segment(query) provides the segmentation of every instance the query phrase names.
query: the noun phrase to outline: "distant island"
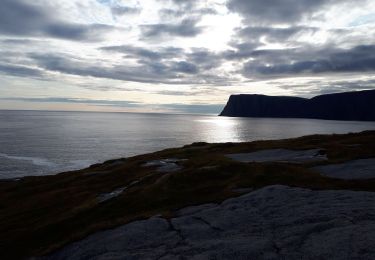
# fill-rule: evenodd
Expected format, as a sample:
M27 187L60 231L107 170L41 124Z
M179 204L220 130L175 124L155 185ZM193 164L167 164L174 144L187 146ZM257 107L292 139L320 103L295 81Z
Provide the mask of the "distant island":
M252 94L231 95L220 116L239 117L256 117L291 118L311 118L316 119L339 120L368 121L375 121L375 90L364 90L366 91L348 92L329 94L317 96L310 99L297 97L277 96L271 96Z

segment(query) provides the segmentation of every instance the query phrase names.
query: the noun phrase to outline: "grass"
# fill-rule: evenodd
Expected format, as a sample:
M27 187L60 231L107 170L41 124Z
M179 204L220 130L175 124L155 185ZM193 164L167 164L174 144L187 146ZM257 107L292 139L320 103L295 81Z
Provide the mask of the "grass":
M122 159L108 161L102 164L97 164L83 170L42 177L25 177L18 181L0 181L0 259L16 259L47 254L69 243L83 238L97 231L114 227L139 219L144 219L157 214L171 217L178 208L210 202L220 202L228 198L241 195L233 189L240 188L249 188L258 189L267 185L278 184L315 189L341 189L375 191L375 179L350 181L324 177L308 168L315 165L342 162L354 159L375 157L375 131L367 131L362 133L342 135L317 135L285 140L217 144L197 143L179 148L169 149L154 153ZM232 161L224 156L229 153L249 152L276 148L299 149L321 148L327 150L328 162L300 164L274 163L243 163ZM150 159L177 158L189 159L180 163L183 167L181 171L170 173L158 173L154 168L141 166ZM117 197L102 203L98 203L97 195L115 190L143 177L139 184L133 186Z

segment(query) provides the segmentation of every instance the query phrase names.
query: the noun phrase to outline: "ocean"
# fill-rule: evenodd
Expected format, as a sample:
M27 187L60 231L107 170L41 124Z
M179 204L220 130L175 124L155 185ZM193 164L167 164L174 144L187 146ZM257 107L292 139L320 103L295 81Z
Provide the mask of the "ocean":
M110 159L125 157L156 151L167 148L182 146L194 142L237 142L288 138L306 135L356 132L375 129L375 122L336 121L307 119L246 118L238 118L220 117L213 115L204 115L133 113L70 112L44 111L8 111L2 110L0 114L0 179L11 178L33 175L45 175L78 169Z

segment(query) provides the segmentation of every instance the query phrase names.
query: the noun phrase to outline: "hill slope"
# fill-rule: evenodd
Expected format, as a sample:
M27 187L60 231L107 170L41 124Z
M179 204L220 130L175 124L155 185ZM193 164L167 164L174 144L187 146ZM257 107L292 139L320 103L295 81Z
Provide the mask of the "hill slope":
M0 259L18 259L49 254L69 244L101 231L133 223L138 220L146 220L153 216L160 216L173 224L173 220L180 215L175 212L186 207L212 203L221 203L227 199L274 185L281 185L317 191L322 190L339 190L368 192L375 193L375 178L341 179L328 177L319 173L322 167L329 167L329 172L344 163L353 168L353 162L375 159L375 130L360 133L340 135L314 135L293 139L220 144L196 143L182 147L126 158L112 160L77 171L45 176L31 176L18 179L0 180ZM243 162L232 159L233 155L259 156L276 151L283 151L283 156L288 152L294 154L293 160L284 157L271 158L267 156L271 161L258 160L251 162ZM361 207L361 212L373 218L374 211L368 211L369 205L352 203ZM228 233L215 228L214 236L220 235L223 243L229 242L225 238ZM103 240L96 240L95 248L100 250L107 245L117 245L108 240L109 244L104 244ZM143 247L142 240L133 240L135 248ZM272 211L275 207L266 200L263 204ZM311 162L309 153L317 149L312 157L320 159ZM358 163L352 174L360 174ZM367 220L361 216L349 215L355 219ZM333 247L338 253L345 246ZM340 221L341 217L336 215L331 217ZM120 250L126 250L128 244L123 245ZM197 234L194 229L190 230L192 235ZM242 234L246 236L254 234L250 232ZM330 220L319 217L318 221ZM137 238L128 233L126 237ZM152 253L152 246L146 246ZM158 241L166 242L159 236ZM297 157L299 162L291 162ZM356 245L356 250L364 248ZM250 244L246 238L243 243ZM278 223L271 219L269 223ZM332 207L339 207L333 202ZM71 254L68 259L75 259ZM176 235L176 231L168 233ZM206 224L200 221L198 225ZM224 226L217 226L224 230ZM356 214L360 211L351 211ZM227 224L234 223L228 220ZM346 216L346 212L341 213Z

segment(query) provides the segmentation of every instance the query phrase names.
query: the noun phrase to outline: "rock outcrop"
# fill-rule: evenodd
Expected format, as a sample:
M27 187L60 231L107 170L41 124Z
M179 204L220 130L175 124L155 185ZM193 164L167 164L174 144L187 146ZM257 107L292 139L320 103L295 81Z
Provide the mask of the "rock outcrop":
M165 259L375 259L375 253L375 210L373 206L375 202L375 193L371 192L337 191L330 190L322 191L315 191L278 185L273 185L236 198L229 199L220 204L208 204L186 208L178 212L177 216L171 219L165 219L161 217L153 217L146 220L136 221L111 230L99 232L90 236L85 239L67 246L61 250L43 259Z
M231 95L227 103L220 116L243 117L259 117L292 118L309 118L335 120L375 121L375 90L365 90L367 91L347 92L317 96L310 99L295 97L276 96L254 95Z

